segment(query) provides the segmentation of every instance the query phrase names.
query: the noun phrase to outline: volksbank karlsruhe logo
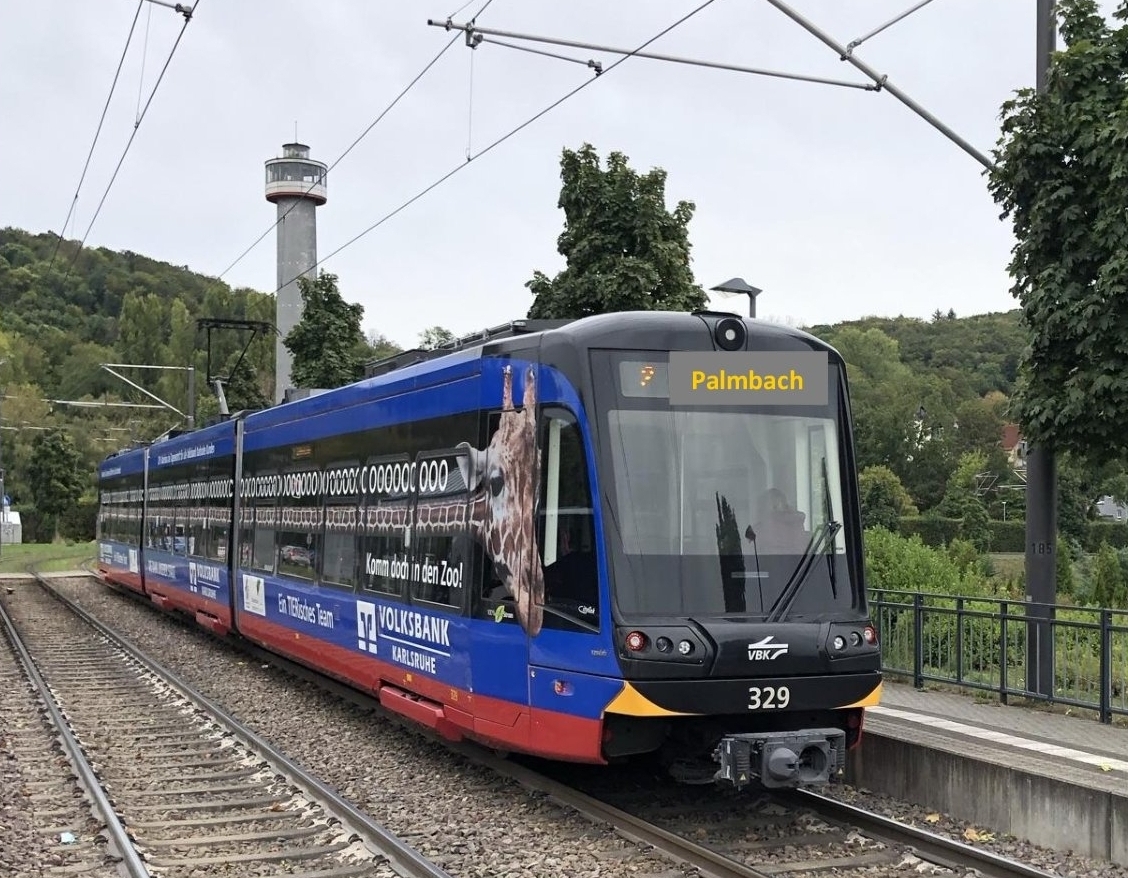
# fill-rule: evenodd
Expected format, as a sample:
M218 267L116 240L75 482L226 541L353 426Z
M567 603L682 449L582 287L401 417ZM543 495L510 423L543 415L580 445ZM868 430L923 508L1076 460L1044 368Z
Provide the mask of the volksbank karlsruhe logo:
M357 612L357 621L358 649L374 654L378 654L377 618L378 614L376 605L370 602L360 600L356 601Z
M672 405L825 405L828 400L828 359L826 351L756 351L710 352L676 351L669 354L669 400Z

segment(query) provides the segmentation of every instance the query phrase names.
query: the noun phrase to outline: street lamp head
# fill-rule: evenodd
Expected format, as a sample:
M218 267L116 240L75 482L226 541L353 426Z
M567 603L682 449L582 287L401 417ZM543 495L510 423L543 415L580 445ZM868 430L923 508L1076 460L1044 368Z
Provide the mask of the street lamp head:
M726 296L743 295L749 295L754 297L760 294L762 290L748 284L743 278L735 277L710 289L716 291Z
M742 278L734 277L723 283L711 288L711 290L719 293L726 298L746 294L749 298L749 315L755 318L755 307L756 297L764 291L751 285Z

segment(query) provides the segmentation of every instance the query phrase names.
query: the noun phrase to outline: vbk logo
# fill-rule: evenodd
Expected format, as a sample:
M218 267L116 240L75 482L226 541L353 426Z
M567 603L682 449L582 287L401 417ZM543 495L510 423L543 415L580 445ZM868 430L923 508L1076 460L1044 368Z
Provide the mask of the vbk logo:
M748 661L771 661L787 653L790 646L786 643L773 642L774 635L769 635L762 640L748 644Z
M188 565L189 580L190 584L194 586L197 585L197 563L190 561Z
M373 654L377 654L377 607L372 603L359 600L356 602L357 612L357 623L358 645L359 649Z

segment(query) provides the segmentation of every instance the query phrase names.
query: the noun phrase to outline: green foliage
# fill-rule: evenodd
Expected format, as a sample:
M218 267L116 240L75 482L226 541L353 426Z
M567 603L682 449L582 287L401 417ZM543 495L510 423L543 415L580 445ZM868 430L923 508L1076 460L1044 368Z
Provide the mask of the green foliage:
M28 467L28 479L37 507L47 514L59 516L78 500L89 481L79 470L79 454L70 435L57 427L37 436L33 443L33 455Z
M977 566L966 562L966 550L956 549L951 553L928 546L916 535L906 537L881 529L872 529L865 532L865 562L867 582L870 589L882 589L935 592L953 595L980 596L992 594L991 589Z
M56 517L45 513L30 505L12 506L14 511L19 512L21 520L21 537L24 544L51 543L56 533Z
M864 527L882 527L891 531L897 531L902 516L919 514L897 475L886 466L874 465L866 468L859 473L859 487L862 521Z
M433 350L441 345L454 340L454 334L450 331L441 326L436 325L429 328L420 333L420 337L419 348L426 350Z
M907 516L901 519L899 530L900 534L907 538L918 537L925 545L942 547L946 546L954 539L958 537L962 523L961 519L944 518L934 515L925 516Z
M364 341L363 358L366 362L385 358L402 352L402 348L381 334L371 330Z
M1025 521L1020 519L1009 519L1005 521L994 520L989 523L991 534L991 551L1005 553L1025 553Z
M986 463L986 455L980 451L972 451L961 455L955 468L949 477L945 486L944 497L937 509L937 513L950 517L965 517L968 505L980 505L977 492L976 476L985 471Z
M859 467L885 466L897 475L914 502L922 510L931 509L942 500L945 484L955 465L951 425L957 423L954 412L956 399L950 384L930 374L914 372L901 359L899 343L878 328L845 325L840 329L820 326L819 334L835 347L847 363Z
M1122 607L1128 605L1125 593L1125 584L1117 551L1106 542L1102 542L1097 552L1093 570L1093 586L1092 601L1099 607Z
M959 532L960 538L971 542L979 552L988 552L991 548L991 535L990 524L986 510L982 503L976 498L970 498L964 504Z
M1056 543L1055 562L1055 577L1057 594L1063 596L1073 596L1076 590L1076 581L1073 570L1073 558L1069 543L1059 535Z
M321 271L315 280L304 277L298 279L303 305L302 319L294 326L283 342L293 356L291 379L295 387L332 389L359 380L363 375L363 360L359 352L364 339L361 327L364 306L345 302L338 289L336 275Z
M1128 80L1124 75L1128 46L1128 2L1121 1L1115 16L1121 23L1112 27L1103 20L1096 0L1060 0L1058 13L1066 49L1055 54L1043 94L1024 88L1002 106L1002 128L989 185L1004 218L1011 217L1017 242L1009 269L1015 281L1011 291L1021 302L1029 343L1023 352L1015 403L1027 437L1034 442L1089 455L1096 459L1114 459L1128 451L1128 349L1123 340L1128 334L1128 154Z
M78 242L63 241L53 271L48 269L57 236L0 228L0 360L0 387L6 397L0 404L0 419L5 429L0 435L9 492L24 511L35 499L28 476L34 438L50 426L68 431L79 454L84 490L91 491L97 462L111 450L149 439L182 422L173 411L47 404L44 400L150 403L154 402L101 368L103 362L181 367L180 371L114 369L183 411L187 411L187 377L182 367L195 365L198 423L216 408L212 389L204 379L207 362L205 338L195 332L198 317L270 320L274 318L274 297L247 289L231 290L226 284L134 253L84 248L65 282L59 266L69 264ZM247 349L237 382L253 389L256 398L268 398L273 390L274 339L261 337ZM225 376L243 349L246 333L223 330L212 333L212 371ZM229 387L228 396L233 408L245 407L241 399ZM48 537L54 532L54 517L45 514ZM24 515L24 539L31 533Z
M671 214L665 206L666 172L658 167L642 175L628 167L628 158L620 152L610 153L605 171L593 146L585 143L579 150L564 149L561 164L562 186L557 206L565 212L565 229L558 239L558 252L566 258L567 267L552 280L538 270L526 285L535 297L528 318L565 319L625 310L659 310L686 311L706 307L707 297L692 275L687 227L696 206L690 201L680 201Z
M977 566L980 559L980 551L973 542L957 537L950 542L945 550L948 556L963 574Z
M965 317L943 316L930 322L911 317L867 317L830 326L820 325L809 328L813 334L822 337L828 332L840 332L850 329L865 333L873 329L896 342L901 362L914 373L931 375L952 386L958 395L965 398L982 397L994 392L1009 396L1013 390L1021 351L1027 341L1021 324L1021 312L1017 309L1008 312L976 315Z

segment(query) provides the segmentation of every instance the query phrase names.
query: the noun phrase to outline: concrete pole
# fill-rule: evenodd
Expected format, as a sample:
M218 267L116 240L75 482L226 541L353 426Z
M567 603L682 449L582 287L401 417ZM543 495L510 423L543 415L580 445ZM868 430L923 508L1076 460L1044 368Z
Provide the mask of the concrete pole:
M1058 499L1055 456L1052 447L1029 448L1026 460L1027 474L1027 504L1025 531L1025 559L1027 612L1032 621L1027 627L1026 689L1049 698L1054 692L1054 666L1052 621L1056 599L1056 543ZM1036 88L1039 94L1045 92L1056 35L1055 0L1037 0L1037 50Z

